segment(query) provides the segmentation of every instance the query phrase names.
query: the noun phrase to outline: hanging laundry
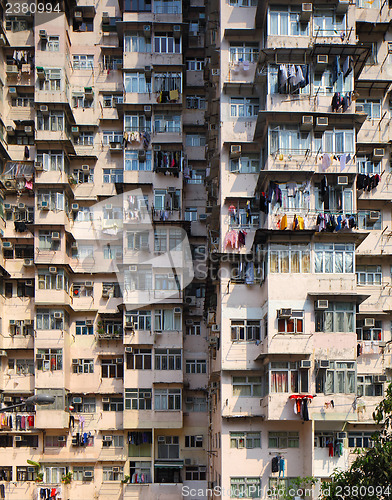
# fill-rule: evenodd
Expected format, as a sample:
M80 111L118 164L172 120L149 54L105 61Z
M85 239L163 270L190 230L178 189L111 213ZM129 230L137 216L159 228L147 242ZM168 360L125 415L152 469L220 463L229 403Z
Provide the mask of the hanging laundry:
M284 214L281 220L280 224L280 228L281 230L285 230L287 227L287 216L288 215Z
M179 94L178 90L171 90L169 93L169 97L170 101L177 101L179 98Z
M271 472L274 473L278 472L279 470L279 457L273 457L271 461Z
M344 78L346 78L350 73L352 69L351 60L351 56L347 56L343 63L342 68Z
M285 477L285 461L283 457L280 457L279 460L279 477Z
M335 84L338 79L339 74L341 73L340 66L340 58L339 56L335 56L332 67L332 84Z
M337 92L333 95L331 104L332 112L337 112L342 105L342 98L340 92Z
M324 173L330 166L331 164L331 159L329 154L325 153L322 155L322 159L321 168Z

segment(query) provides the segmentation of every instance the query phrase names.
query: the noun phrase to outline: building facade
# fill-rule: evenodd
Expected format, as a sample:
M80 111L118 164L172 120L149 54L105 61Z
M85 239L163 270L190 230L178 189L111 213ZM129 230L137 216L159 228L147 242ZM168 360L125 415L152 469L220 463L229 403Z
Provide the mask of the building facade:
M206 80L208 84L208 115L207 160L210 168L207 186L207 206L212 207L208 221L211 275L207 281L206 311L210 334L211 457L210 482L228 498L285 498L283 489L293 487L290 498L303 498L294 478L311 476L326 480L335 468L346 469L355 457L355 447L369 448L375 427L371 416L386 388L391 369L390 263L391 214L390 157L390 86L391 14L389 2L337 2L314 3L238 0L207 3L208 28Z

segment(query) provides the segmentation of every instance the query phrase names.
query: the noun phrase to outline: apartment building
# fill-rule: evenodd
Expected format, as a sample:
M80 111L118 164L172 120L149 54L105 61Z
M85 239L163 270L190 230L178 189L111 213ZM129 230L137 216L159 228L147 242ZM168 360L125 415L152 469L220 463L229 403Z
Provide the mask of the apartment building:
M182 499L181 486L207 488L208 412L208 348L206 323L203 319L205 288L203 267L206 251L205 179L206 175L204 114L207 101L203 69L204 64L205 8L201 0L71 1L53 5L53 13L7 12L2 3L0 28L1 62L0 67L1 241L1 355L0 496L14 500L44 498L68 499ZM36 393L54 396L54 405L5 409ZM192 258L199 263L192 272Z
M207 193L210 268L212 273L206 281L206 316L210 334L210 386L211 419L209 477L217 499L220 486L225 498L285 498L283 490L293 485L293 478L309 476L326 480L335 468L346 469L355 458L354 449L372 447L371 435L375 428L371 415L384 393L391 374L391 194L390 135L392 75L390 71L392 40L390 3L339 0L320 3L239 0L221 1L206 4L208 24L205 77L208 86Z

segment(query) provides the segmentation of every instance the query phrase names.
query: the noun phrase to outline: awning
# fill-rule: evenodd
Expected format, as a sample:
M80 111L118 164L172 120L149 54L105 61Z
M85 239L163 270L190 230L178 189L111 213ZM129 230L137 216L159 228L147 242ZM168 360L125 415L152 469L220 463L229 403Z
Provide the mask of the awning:
M157 468L183 468L184 464L182 460L178 460L180 461L161 462L156 463L153 465Z

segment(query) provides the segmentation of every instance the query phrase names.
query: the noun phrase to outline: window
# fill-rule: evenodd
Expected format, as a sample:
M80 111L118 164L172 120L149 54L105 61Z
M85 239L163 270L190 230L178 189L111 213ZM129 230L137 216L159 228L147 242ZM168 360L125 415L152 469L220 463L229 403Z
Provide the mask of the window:
M51 436L46 435L45 438L45 447L54 448L58 448L65 447L66 445L66 436L62 435L63 436Z
M74 283L72 289L73 287L73 296L74 298L85 297L93 297L93 287L87 286L86 288L85 283L86 282L82 282L80 283Z
M244 448L248 449L261 448L261 432L247 432L241 431L243 432L230 432L230 448Z
M47 41L45 40L41 40L41 50L44 51L58 52L60 48L60 37L55 35L51 35L53 36L48 36Z
M111 359L101 359L101 374L102 378L123 378L123 358L115 358Z
M75 413L95 413L96 411L96 398L94 397L80 396L83 402L79 403L75 402L75 398L74 397L72 401L72 405L75 409Z
M236 42L230 44L230 61L235 63L246 61L254 63L257 62L259 51L259 43L253 43L244 42L240 43Z
M145 73L137 72L130 72L128 73L124 73L124 86L125 92L134 93L142 93L151 92L151 83L146 83Z
M89 168L91 169L87 172L81 169L74 169L73 172L73 177L76 181L78 183L93 183L94 181L94 168ZM82 212L90 212L89 207L79 207L79 211L76 215L76 219L74 219L80 221L79 216L81 213L80 217L82 217L81 211ZM86 219L90 221L90 218Z
M261 479L257 477L230 477L230 498L261 498Z
M383 383L376 383L373 375L357 375L357 394L359 397L364 396L383 396Z
M329 301L328 304L328 309L324 310L316 310L315 314L316 332L324 332L328 333L333 332L354 332L355 316L355 304L352 303L340 302L333 303Z
M349 153L353 154L355 151L355 134L354 130L347 130L336 129L332 130L328 130L323 133L321 137L315 136L314 146L316 150L320 150L320 152L333 153L339 154L342 153Z
M356 273L357 275L357 285L366 285L370 286L374 285L378 286L382 284L382 270L380 265L357 265Z
M51 110L48 114L43 114L39 111L37 111L37 130L54 131L64 131L64 127L65 119L63 111L55 111Z
M81 131L78 136L74 138L74 144L78 146L92 146L94 143L94 134L91 132L85 131ZM84 103L88 102L92 103L92 101L84 101ZM92 107L90 106L81 106L84 107Z
M125 409L138 410L152 410L152 389L139 389L135 388L133 389L125 389Z
M103 182L106 183L123 183L123 170L121 169L117 169L114 168L110 169L103 169Z
M31 28L30 27L27 20L22 18L19 18L15 16L11 16L9 17L7 16L5 23L7 32L8 31L17 32L29 30Z
M44 482L50 484L60 484L63 476L67 474L69 468L65 467L58 466L52 465L54 466L46 465L48 466L44 466Z
M374 327L369 327L365 326L364 320L357 320L357 330L356 328L357 336L357 341L382 341L382 320L374 320Z
M188 481L205 481L206 479L206 466L187 466L185 469L185 480Z
M154 409L157 411L161 410L162 411L172 410L176 411L177 410L181 410L181 389L155 389L154 394Z
M268 432L268 448L276 448L280 449L289 448L299 448L299 432Z
M182 353L181 349L155 349L155 370L182 370Z
M122 252L122 245L113 245L107 244L103 249L103 255L104 259L116 259L121 258L123 257Z
M144 432L132 431L128 433L128 444L129 442L128 451L128 457L151 457L152 453L152 432Z
M308 392L308 370L300 370L299 372L297 362L285 362L275 361L269 363L270 377L270 393L285 393Z
M381 162L374 162L370 160L366 157L358 157L357 155L357 169L358 173L368 175L381 174Z
M348 435L348 447L351 448L373 448L374 444L373 440L372 439L372 435L375 433L369 432L349 432Z
M381 117L381 100L379 99L360 99L356 100L356 105L362 105L365 113L367 114L367 118L370 119L380 119Z
M300 273L302 274L310 272L310 246L291 244L271 244L269 247L269 268L271 273Z
M123 397L111 397L107 398L103 398L103 407L103 411L115 411L113 412L123 411L124 404L123 403ZM104 400L105 399L109 399L109 401Z
M354 269L353 265L354 259L354 245L352 244L324 243L326 244L315 244L315 273L353 273Z
M94 19L92 18L86 18L84 14L83 19L75 18L73 20L73 31L76 32L92 32L94 29L93 25L94 23Z
M69 291L69 280L63 269L57 269L57 274L49 273L49 271L39 270L38 279L38 288L41 290L62 290Z
M175 459L179 458L179 436L157 436L158 448L158 459Z
M301 131L298 126L280 125L278 126L271 126L269 130L269 154L281 153L300 154L304 154L311 149L311 142L310 133Z
M76 321L76 335L92 335L94 334L93 325L88 325L87 326L86 321Z
M53 371L62 370L63 368L63 358L62 349L38 349L36 354L37 366L37 370L49 371L49 370Z
M62 91L62 73L61 69L45 68L45 79L38 79L39 90L46 91Z
M17 441L16 439L15 442L15 446L18 448L24 447L37 448L39 440L38 435L29 435L23 434L19 436L23 439ZM45 394L49 393L45 390Z
M124 279L124 288L126 291L141 290L152 290L152 276L151 267L147 269L140 268L138 265L138 270L135 272L125 272Z
M205 169L192 169L192 173L191 178L187 179L187 183L190 184L204 184L205 179L206 171Z
M146 38L139 32L127 32L124 37L124 51L128 52L151 53L151 38Z
M203 96L187 96L186 99L186 108L189 109L206 109L206 98Z
M176 53L181 54L181 38L174 38L173 34L165 33L154 33L154 53Z
M94 60L94 56L92 55L73 55L73 69L78 70L94 69L93 68Z
M207 367L207 362L204 360L186 360L186 373L193 374L199 374L206 373Z
M151 463L149 462L141 461L137 462L133 462L131 461L129 465L130 465L130 471L131 479L134 474L136 474L138 478L141 478L141 482L144 483L151 483L152 481L151 470ZM136 456L134 455L129 455L132 456Z
M121 466L104 466L103 469L103 481L119 481L123 479L123 467Z
M111 435L112 440L108 440L104 438L108 436L103 435L102 446L103 447L114 447L123 448L124 444L124 439L123 435L118 435L115 434Z
M231 320L231 341L255 341L260 340L260 320Z
M296 5L286 6L279 5L279 6L270 5L269 10L269 22L268 33L269 35L292 36L308 36L309 32L308 29L308 23L304 23L300 21L301 7Z
M17 466L16 469L16 480L19 481L34 481L36 480L37 472L36 467L22 466Z
M126 358L127 365L127 369L148 370L152 369L152 350L144 348L133 348L131 353L127 353Z
M181 128L181 115L177 115L170 113L166 114L154 114L154 125L156 133L180 133L182 129Z
M188 448L202 448L203 446L203 436L201 435L188 435L190 436L185 436L185 447Z
M151 331L151 310L137 310L131 311L126 313L126 321L131 321L135 330L144 330Z
M154 73L153 80L153 88L154 92L160 92L164 91L167 92L172 90L176 90L181 93L182 89L182 73L170 72L163 73Z
M257 1L255 0L229 0L229 4L232 6L237 7L252 7L257 6Z
M346 29L346 20L345 15L341 15L337 14L333 8L319 8L315 7L313 17L313 31L314 35L329 37L340 37L342 32L345 33Z
M187 413L188 412L206 412L207 410L207 401L206 397L186 397L185 404Z
M368 57L366 60L365 65L370 66L378 64L378 43L376 42L373 42L369 43L370 50L371 49ZM379 3L375 0L375 4Z
M349 217L353 210L353 192L352 188L344 188L340 186L329 186L329 196L323 196L320 185L316 185L314 189L315 199L316 211L321 212L323 211L330 212L328 211L337 212L343 216ZM355 216L354 221L355 223Z
M355 394L356 390L356 377L355 362L330 361L329 364L330 365L329 369L323 370L319 370L316 380L316 393L333 394L335 393L340 394Z
M94 467L74 466L73 469L73 480L76 481L83 481L92 480L94 476ZM87 471L89 474L87 477L86 474ZM92 475L91 477L90 475L91 473Z
M184 216L185 220L190 222L199 220L198 219L197 214L197 208L195 207L187 207L189 208L185 208L185 212Z
M204 59L191 59L187 58L186 61L186 69L189 71L203 71L204 67Z
M247 174L248 173L258 173L260 170L260 156L256 154L248 154L247 156L243 155L236 159L230 159L230 165L229 163L230 172L237 173Z
M285 84L281 84L279 76L282 72L282 65L288 72L288 64L281 65L271 64L268 67L268 94L310 94L309 77L309 65L304 65L296 66L296 74L301 78L301 75L298 69L299 66L301 69L303 79L299 80L299 83L290 83L290 78Z
M20 359L8 358L8 370L11 370L15 372L15 374L20 375L30 375L34 374L34 360L32 359Z
M76 92L72 94L72 106L75 108L92 108L93 106L93 98L89 96L87 96L82 92ZM75 141L81 137L79 136L80 137L75 137Z
M130 132L138 132L151 131L151 118L145 116L141 114L136 114L132 115L124 115L124 127L125 131ZM121 136L121 142L122 140L122 134Z
M295 311L293 310L290 318L278 318L278 333L285 333L289 334L294 333L304 333L304 311Z
M206 144L206 136L201 134L186 134L186 146L196 147L205 146Z
M38 162L42 163L44 171L64 171L64 152L61 150L54 150L52 151L38 151L36 158Z
M73 371L73 373L81 373L85 374L94 373L94 360L92 359L78 359L78 364L76 364L72 363Z
M255 376L232 376L233 396L240 397L262 397L262 384L261 377Z
M0 480L3 481L12 481L12 466L0 466Z
M103 131L103 137L102 139L103 145L108 145L113 142L122 143L123 139L123 133L119 131Z
M182 329L182 318L181 314L174 313L174 309L159 309L154 311L154 331L178 331Z
M230 117L254 117L258 115L259 109L259 98L231 97L230 100Z
M368 230L382 230L382 210L372 210L370 211L358 210L358 228Z
M103 95L103 107L106 108L115 108L117 103L118 104L122 104L124 99L122 95L110 94L107 94Z
M194 322L190 325L187 325L186 328L186 335L191 335L200 336L201 334L201 322L199 321L192 321Z
M18 93L17 97L13 97L11 100L11 106L16 107L29 107L33 106L34 102L34 98L32 94Z
M162 14L180 14L181 12L181 8L182 4L180 1L164 0L158 0L154 1L154 13Z
M144 157L140 157L139 151L125 151L125 171L152 171L152 151L146 151Z

